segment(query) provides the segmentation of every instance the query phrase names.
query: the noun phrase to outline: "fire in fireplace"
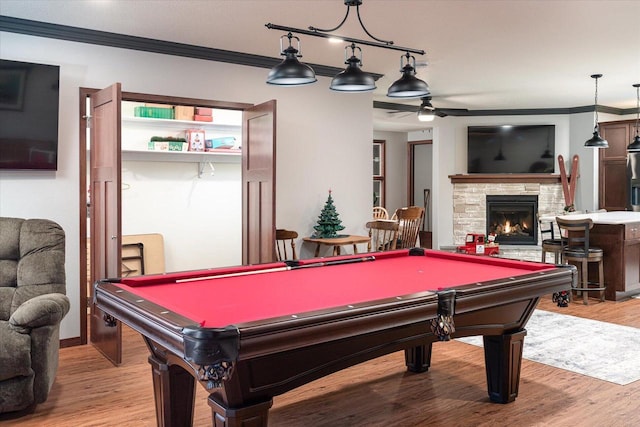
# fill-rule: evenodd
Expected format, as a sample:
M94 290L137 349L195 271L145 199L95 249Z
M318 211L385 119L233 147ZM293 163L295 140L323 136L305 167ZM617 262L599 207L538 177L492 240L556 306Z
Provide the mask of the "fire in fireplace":
M492 233L496 235L496 242L506 245L537 245L538 235L537 224L538 196L508 195L486 195L486 205L487 219L486 223L487 235Z

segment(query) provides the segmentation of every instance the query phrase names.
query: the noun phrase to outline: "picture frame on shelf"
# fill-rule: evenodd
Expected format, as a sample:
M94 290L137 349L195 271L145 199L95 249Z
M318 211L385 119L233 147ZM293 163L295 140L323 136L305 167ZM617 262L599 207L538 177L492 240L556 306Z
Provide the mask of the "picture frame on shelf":
M205 131L201 129L190 129L186 131L186 138L188 143L189 151L196 152L205 152Z

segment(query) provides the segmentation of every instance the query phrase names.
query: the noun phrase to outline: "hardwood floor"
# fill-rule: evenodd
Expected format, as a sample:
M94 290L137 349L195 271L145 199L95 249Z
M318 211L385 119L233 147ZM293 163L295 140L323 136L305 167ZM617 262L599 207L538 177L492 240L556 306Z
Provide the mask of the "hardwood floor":
M396 353L350 368L277 397L269 414L270 426L307 426L311 427L364 426L609 426L630 427L640 425L640 380L624 387L526 360L523 361L519 397L511 404L493 404L488 401L482 349L459 342L434 343L432 367L426 374L412 374L405 372L403 352ZM153 391L146 347L138 334L125 327L123 365L115 368L90 345L61 349L59 372L48 401L37 406L35 413L13 420L0 420L3 426L39 427L98 426L152 426L156 424L153 399ZM586 307L577 301L566 308L558 308L546 296L537 308L640 328L640 298L619 302L592 303ZM197 387L194 426L211 426L211 415L203 387Z

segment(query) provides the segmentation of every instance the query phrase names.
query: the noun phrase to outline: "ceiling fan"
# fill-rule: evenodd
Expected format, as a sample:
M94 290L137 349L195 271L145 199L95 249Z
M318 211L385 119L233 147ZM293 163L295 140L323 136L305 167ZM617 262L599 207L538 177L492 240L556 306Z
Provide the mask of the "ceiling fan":
M399 109L389 112L389 114L405 113L401 118L410 114L417 113L418 119L421 121L429 121L434 120L435 116L442 117L461 115L461 113L468 112L468 109L440 108L434 107L431 102L433 96L427 96L420 98L422 102L420 106L416 107L411 106L405 109Z

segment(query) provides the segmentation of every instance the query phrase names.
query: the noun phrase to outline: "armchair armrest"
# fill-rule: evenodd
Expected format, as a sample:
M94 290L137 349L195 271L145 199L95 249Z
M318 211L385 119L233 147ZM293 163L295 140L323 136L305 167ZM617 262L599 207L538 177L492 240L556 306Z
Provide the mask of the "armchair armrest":
M51 294L40 295L28 300L15 310L9 321L11 328L20 333L29 333L31 329L49 325L55 325L61 322L61 321L70 309L69 299L66 295L58 293L49 293Z

